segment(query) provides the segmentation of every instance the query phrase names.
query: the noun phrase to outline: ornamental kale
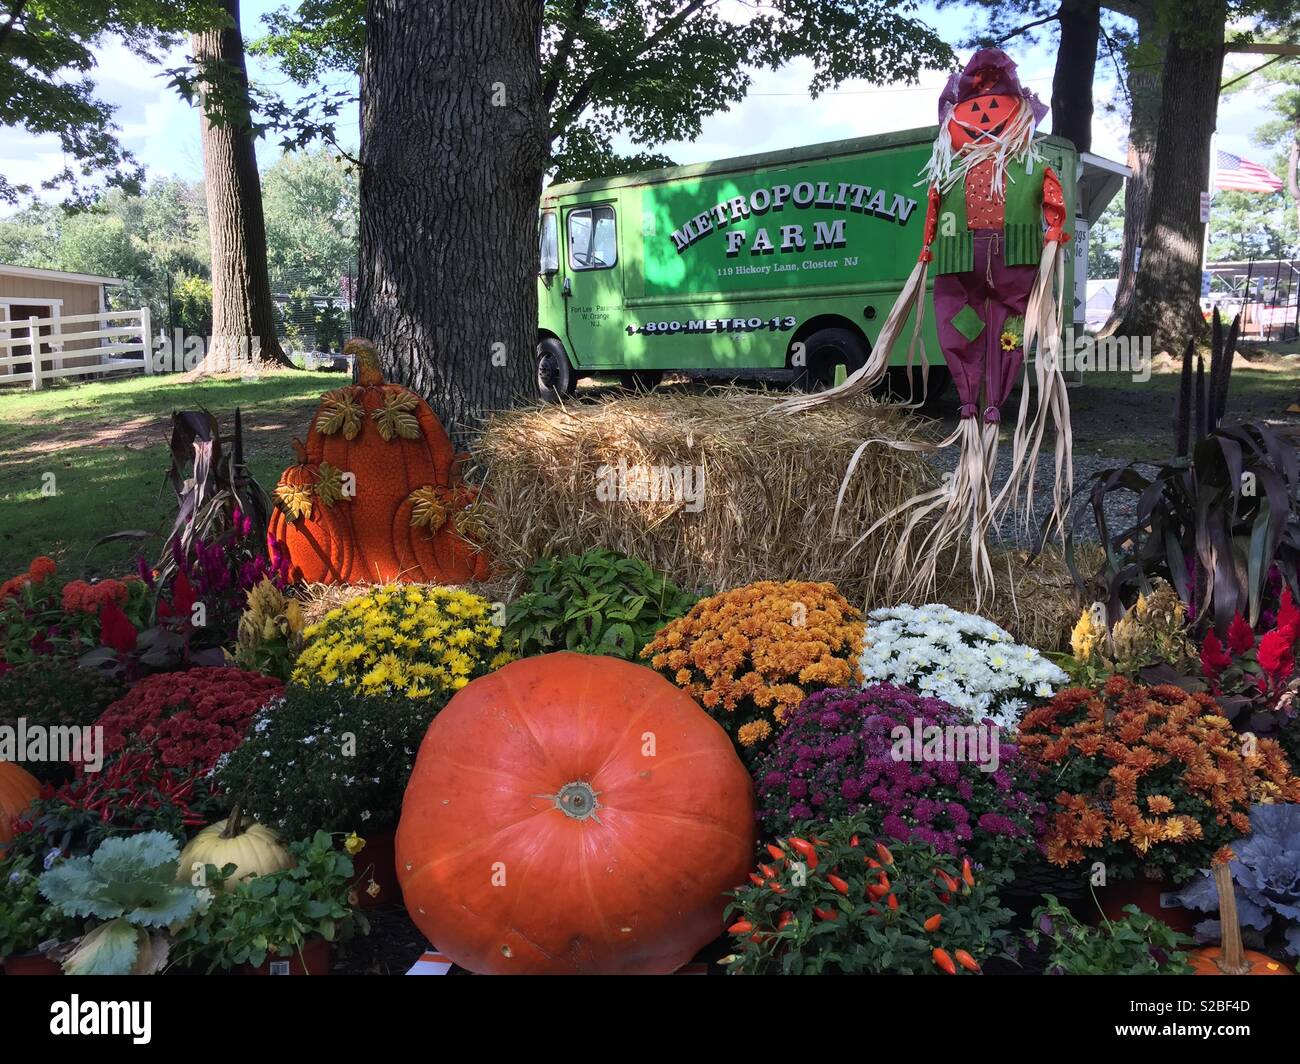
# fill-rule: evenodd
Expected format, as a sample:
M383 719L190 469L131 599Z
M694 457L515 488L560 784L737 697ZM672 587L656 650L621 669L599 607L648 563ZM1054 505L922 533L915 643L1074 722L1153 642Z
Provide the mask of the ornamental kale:
M1252 807L1250 814L1251 835L1230 845L1235 858L1229 863L1235 887L1238 920L1243 929L1253 929L1266 936L1279 934L1289 955L1300 957L1300 804L1261 804ZM1206 912L1218 912L1218 898L1212 873L1207 870L1177 895L1182 905ZM1218 941L1221 933L1219 920L1215 919L1198 923L1195 936L1201 941Z
M883 683L861 690L831 689L809 696L798 706L755 772L760 818L769 834L782 835L799 819L833 819L861 813L871 834L929 844L944 854L966 853L984 866L1002 866L1027 853L1042 823L1043 807L1029 794L1029 778L1012 736L990 720L976 726L949 704Z
M89 931L62 964L67 974L103 975L154 974L165 965L170 943L167 931L184 925L211 901L211 892L177 882L178 845L174 837L162 832L146 832L132 837L105 839L91 857L77 857L55 865L40 877L39 890L64 916L102 921Z

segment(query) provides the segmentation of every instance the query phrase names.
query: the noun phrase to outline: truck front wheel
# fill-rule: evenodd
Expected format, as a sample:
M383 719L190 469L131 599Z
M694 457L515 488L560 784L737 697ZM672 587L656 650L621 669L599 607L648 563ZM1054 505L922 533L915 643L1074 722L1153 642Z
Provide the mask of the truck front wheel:
M539 395L542 400L548 402L556 402L573 394L576 386L576 375L560 342L552 337L539 342L536 351L536 376Z
M805 391L821 391L834 386L837 365L844 365L846 376L850 375L865 364L868 353L866 345L862 339L849 329L831 327L818 330L803 340L803 371L796 379L795 386Z

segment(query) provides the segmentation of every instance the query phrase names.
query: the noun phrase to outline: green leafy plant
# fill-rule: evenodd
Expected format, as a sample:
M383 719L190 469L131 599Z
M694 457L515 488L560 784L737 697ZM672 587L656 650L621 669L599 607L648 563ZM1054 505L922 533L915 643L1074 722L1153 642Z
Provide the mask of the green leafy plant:
M1191 939L1141 911L1136 905L1125 906L1123 920L1103 919L1099 927L1084 925L1052 895L1044 895L1047 904L1036 909L1032 915L1033 928L1025 934L1031 948L1048 950L1046 975L1166 975L1189 974L1192 969L1183 947L1191 944Z
M255 716L246 741L219 763L215 781L227 793L240 796L245 809L286 838L304 838L320 827L332 831L356 831L361 834L396 823L417 750L427 728L446 699L408 699L403 694L364 695L336 685L290 686L282 699L273 700Z
M205 913L177 934L176 961L207 966L207 971L226 970L246 964L258 967L271 955L292 956L317 936L333 943L370 931L366 917L349 906L347 898L354 869L352 860L324 831L318 831L311 837L288 846L296 862L294 867L241 881L233 891L217 891ZM217 887L234 868L232 864L220 870L208 865L206 881L209 888Z
M580 555L538 559L528 571L529 589L508 605L506 613L507 634L519 641L521 657L562 650L614 656L634 661L641 649L665 623L686 614L697 598L642 562L610 550L595 549Z
M0 958L36 952L42 946L48 947L68 940L80 933L80 922L52 906L40 894L38 873L34 871L35 861L31 856L16 856L0 861Z
M791 835L769 844L748 884L735 891L726 915L737 946L728 963L733 974L955 974L979 971L987 958L1001 954L1008 935L1003 927L1013 914L1001 907L994 891L1009 878L1005 872L984 869L979 873L924 844L894 843L885 848L866 835L864 817L818 823L800 822Z
M1191 344L1184 356L1182 383L1176 417L1174 456L1148 473L1139 470L1151 463L1136 463L1097 472L1090 493L1091 511L1106 558L1094 581L1104 588L1109 618L1116 621L1139 593L1149 594L1155 577L1169 581L1188 608L1189 619L1200 628L1212 622L1222 637L1239 611L1255 626L1267 604L1267 589L1273 568L1296 593L1300 546L1300 460L1291 441L1264 423L1224 424L1237 321L1224 333L1216 312L1208 382L1199 354L1193 376ZM1135 495L1133 522L1117 532L1110 528L1106 503L1115 491ZM1072 549L1067 549L1067 560L1079 586L1087 586L1077 570ZM1086 517L1089 508L1080 508L1075 526Z
M170 945L169 930L175 931L194 917L211 899L211 893L177 881L179 848L175 837L151 830L131 837L105 839L90 857L77 857L58 863L39 878L39 890L63 915L97 921L62 962L65 973L75 975L155 974L165 965Z

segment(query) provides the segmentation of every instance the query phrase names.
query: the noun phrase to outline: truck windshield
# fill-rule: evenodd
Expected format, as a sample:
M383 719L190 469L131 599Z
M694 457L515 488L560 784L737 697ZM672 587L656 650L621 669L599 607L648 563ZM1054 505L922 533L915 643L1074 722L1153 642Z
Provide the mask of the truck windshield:
M615 265L617 257L615 214L613 208L608 205L571 211L568 216L569 265L576 270L605 269Z

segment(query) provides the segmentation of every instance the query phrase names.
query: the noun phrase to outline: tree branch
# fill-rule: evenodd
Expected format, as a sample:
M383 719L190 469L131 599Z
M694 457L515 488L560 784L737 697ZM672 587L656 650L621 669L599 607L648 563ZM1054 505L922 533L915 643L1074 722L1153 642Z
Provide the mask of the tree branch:
M569 20L555 54L553 61L553 74L544 87L543 98L545 111L549 113L551 107L554 103L572 48L575 36L575 27L585 16L588 0L574 0Z
M1237 42L1225 44L1225 53L1244 53L1283 56L1300 56L1300 43Z
M1015 37L1023 34L1033 29L1051 22L1058 21L1059 17L1059 11L1058 13L1047 16L1021 26L1000 37L995 43L1001 44Z
M1220 86L1220 92L1235 84L1251 76L1261 70L1287 57L1282 55L1277 55L1261 64L1226 82Z
M8 18L4 25L0 27L0 48L2 48L6 39L8 38L28 1L29 0L16 0L9 12Z
M697 11L708 4L712 4L716 0L690 0L681 9L669 18L652 34L648 37L627 57L620 57L620 75L626 75L631 63L647 53L668 36L679 28ZM579 116L590 101L593 90L604 72L604 68L590 71L567 104L562 107L552 123L549 136L552 142L562 129Z

